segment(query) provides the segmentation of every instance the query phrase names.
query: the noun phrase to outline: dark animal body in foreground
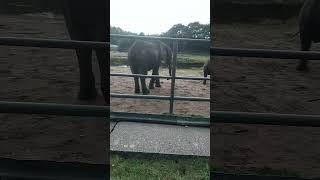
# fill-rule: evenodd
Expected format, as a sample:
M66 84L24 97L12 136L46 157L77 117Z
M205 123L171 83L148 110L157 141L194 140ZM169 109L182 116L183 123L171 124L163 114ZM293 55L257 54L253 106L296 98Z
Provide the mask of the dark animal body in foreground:
M87 1L81 0L62 0L61 3L65 20L69 35L72 40L89 41L93 41L108 42L109 28L109 23L108 14L109 10L107 5L108 1L104 0ZM75 50L76 52L79 64L80 74L80 90L77 97L81 100L86 100L95 99L97 96L97 91L95 87L95 79L92 70L92 49L80 48ZM109 80L108 80L110 72L109 71L108 51L101 49L95 49L95 50L99 64L101 79L101 90L105 100L106 104L110 104L109 93Z
M131 69L132 74L138 74L147 75L148 71L152 70L152 75L159 75L159 68L161 64L162 60L166 62L169 70L169 74L171 77L171 68L172 52L170 48L164 43L158 40L148 41L140 40L136 40L129 49L128 54L128 63ZM150 93L146 86L145 79L144 77L140 77L142 89L143 94L145 95ZM154 88L154 83L156 80L156 87L161 87L159 78L151 78L149 86L149 90ZM134 77L135 87L135 93L140 93L139 77Z
M309 51L312 43L316 43L320 42L320 1L318 0L305 0L300 12L299 22L300 44L301 48L300 46L301 51ZM301 59L299 64L296 69L302 71L306 71L310 68L308 68L307 60L305 59Z

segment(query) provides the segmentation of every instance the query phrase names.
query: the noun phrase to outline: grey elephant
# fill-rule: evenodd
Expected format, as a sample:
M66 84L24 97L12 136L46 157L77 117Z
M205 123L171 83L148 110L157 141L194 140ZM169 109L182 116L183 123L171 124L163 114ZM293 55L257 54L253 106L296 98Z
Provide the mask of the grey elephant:
M204 76L206 79L207 75L211 75L211 74L208 67L209 61L208 61L204 64L203 69ZM206 84L206 80L205 81L204 79L203 84Z
M138 74L147 75L148 71L152 70L152 75L159 75L159 68L163 60L168 65L169 72L170 77L171 75L171 67L172 53L171 48L164 43L158 40L147 41L141 40L136 40L129 49L128 54L128 64L130 67L132 74ZM145 79L144 77L140 77L142 89L142 94L146 95L150 93L146 86ZM149 86L149 89L154 89L154 83L156 80L156 87L161 87L159 78L151 78ZM135 89L134 93L140 93L139 77L134 77Z
M300 44L301 48L300 46L301 51L309 51L311 47L312 42L316 43L320 42L320 1L318 0L305 0L305 1L300 11L299 20L299 24ZM300 71L307 71L309 70L308 66L307 61L306 59L301 59L296 69Z
M108 1L104 0L87 1L83 0L62 0L61 4L65 21L69 34L70 38L73 40L90 41L94 41L109 42L109 22L108 13L109 15ZM97 96L97 91L95 87L95 79L92 70L92 49L80 48L76 50L80 72L80 90L78 94L78 99L82 100L86 100L95 99ZM109 51L106 51L102 49L95 49L95 50L99 64L101 79L101 90L104 97L105 102L108 106L110 104L109 93L109 80L108 80L110 72L109 67L108 55Z

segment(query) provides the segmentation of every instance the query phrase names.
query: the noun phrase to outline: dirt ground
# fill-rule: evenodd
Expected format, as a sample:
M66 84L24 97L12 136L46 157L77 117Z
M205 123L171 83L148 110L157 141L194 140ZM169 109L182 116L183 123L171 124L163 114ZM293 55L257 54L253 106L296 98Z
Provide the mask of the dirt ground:
M79 161L97 163L106 163L106 149L108 128L103 118L90 118L25 115L0 114L0 156L22 159L41 159L61 161ZM78 66L75 54L72 50L16 47L1 46L0 51L0 81L1 85L0 92L0 100L5 101L16 101L83 104L88 102L78 102L75 97L78 90ZM55 17L45 13L40 14L12 16L0 15L0 36L21 37L46 38L68 39L67 33L62 17ZM111 98L112 111L148 113L167 113L169 109L169 102L149 100ZM204 86L201 81L188 81L176 80L176 96L188 96L209 97L210 81ZM190 114L201 115L209 117L209 103L189 102L180 101L175 103L175 112L179 114ZM126 93L133 94L133 78L111 77L111 93ZM162 87L151 90L151 95L170 95L170 81L162 80ZM201 76L201 68L185 70L178 70L176 75ZM111 67L111 73L129 72L128 66ZM95 59L93 63L97 86L99 89L99 68ZM103 105L102 98L89 104Z
M215 57L213 81L211 84L212 102L211 106L212 110L254 112L266 112L296 114L320 114L320 61L310 61L311 72L303 73L295 71L298 60L263 59L259 58ZM242 167L246 169L253 167L268 167L276 169L287 169L293 172L297 172L304 176L320 176L320 128L274 126L226 124L215 124L211 133L212 151L214 162L217 166L232 167ZM220 47L286 49L299 50L299 35L295 38L289 37L297 31L296 21L293 19L284 24L274 21L266 21L254 24L214 24L214 45ZM320 44L314 44L311 50L320 50Z

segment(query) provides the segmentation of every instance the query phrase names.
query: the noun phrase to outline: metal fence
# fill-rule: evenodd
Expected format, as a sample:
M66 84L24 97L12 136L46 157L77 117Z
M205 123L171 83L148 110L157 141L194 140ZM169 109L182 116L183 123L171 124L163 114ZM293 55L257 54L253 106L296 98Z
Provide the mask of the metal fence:
M78 105L59 104L49 103L37 103L0 101L0 113L29 114L40 114L51 115L74 116L101 117L111 117L105 120L110 121L111 118L121 120L135 122L145 122L180 125L192 125L209 127L209 121L200 121L204 119L200 117L198 122L192 122L194 118L181 118L171 115L169 116L161 115L149 118L142 114L110 113L110 106ZM5 168L0 167L0 179L5 178L41 179L105 179L109 172L108 166L100 165L90 165L78 163L73 163L74 165L63 163L58 163L42 161L31 162L8 160L0 160L0 165L5 162L6 166ZM44 39L26 38L0 37L0 45L7 46L40 47L38 48L60 48L65 49L88 48L98 48L107 49L110 43L104 42L81 41L67 40ZM198 80L208 79L210 78L175 77L175 62L174 65L174 77L160 77L163 78L171 78L173 81L171 88L171 97L151 96L140 96L117 94L110 94L114 97L141 98L160 99L171 100L171 107L173 107L173 100L207 101L210 99L193 97L182 97L174 96L174 80L177 79ZM82 169L86 174L76 173L74 169L75 165L77 170ZM21 168L21 164L28 164L29 169ZM138 75L115 74L118 76L140 76ZM37 170L42 167L42 171ZM13 164L9 167L7 164ZM64 167L59 169L58 167Z
M37 103L15 102L10 102L0 101L0 113L12 113L35 114L65 115L76 116L86 116L109 117L110 113L110 108L105 106L95 106L75 105L57 104ZM212 122L229 123L240 123L259 124L280 125L311 126L320 127L320 116L292 115L261 113L228 112L211 111ZM289 51L279 50L244 49L220 48L211 48L210 51L212 56L230 56L255 57L289 59L298 59L302 58L314 60L320 59L320 53L314 52ZM71 49L80 48L107 48L110 43L98 42L87 42L81 41L59 40L38 39L24 38L8 38L0 38L0 45L38 47ZM171 96L167 97L162 97L144 96L141 98L160 99L171 100L171 104L175 100L189 100L193 97L178 97L174 96L174 80L179 78L174 75L171 77L173 81L171 85ZM122 98L125 96L131 96L128 98L140 98L140 96L134 95L129 95L111 94L111 96L118 96ZM203 80L204 78L181 77L181 79L199 80ZM194 101L210 101L206 99L194 97ZM142 76L140 75L132 75L118 74L118 76L127 76L125 77ZM147 123L150 119L144 117L140 117L140 120L142 119ZM131 121L137 122L139 119L132 118ZM123 117L129 122L130 118ZM176 63L176 56L174 61L174 66ZM160 78L168 78L166 75ZM146 37L138 37L142 39ZM171 115L166 118L172 117ZM163 119L162 122L166 123ZM275 179L274 177L269 179Z
M199 39L176 38L159 37L145 36L123 35L111 34L110 37L119 38L139 39L150 40L169 40L173 42L173 51L172 72L171 76L146 75L137 74L133 74L129 75L130 74L116 73L111 73L111 76L126 77L141 77L150 78L155 77L153 78L171 79L170 96L166 96L146 95L133 95L129 94L111 93L110 95L111 97L120 98L127 98L146 99L169 100L170 102L169 111L170 115L174 113L174 102L175 100L186 101L195 101L210 102L210 98L195 97L175 96L175 81L176 79L187 80L210 80L210 78L194 77L182 77L176 76L177 58L178 43L181 41L200 42L206 42L206 43L210 42L209 40Z

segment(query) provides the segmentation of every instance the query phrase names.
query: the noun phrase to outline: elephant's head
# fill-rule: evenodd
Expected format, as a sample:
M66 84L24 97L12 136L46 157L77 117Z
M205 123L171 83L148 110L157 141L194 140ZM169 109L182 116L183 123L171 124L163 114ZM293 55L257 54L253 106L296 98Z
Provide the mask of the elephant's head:
M161 51L162 59L164 59L166 64L167 64L169 71L169 75L171 76L172 69L171 66L172 62L172 58L173 54L171 48L165 44L161 42Z

